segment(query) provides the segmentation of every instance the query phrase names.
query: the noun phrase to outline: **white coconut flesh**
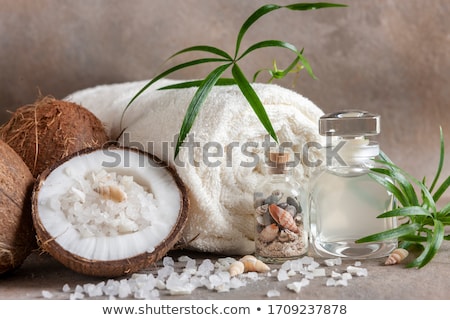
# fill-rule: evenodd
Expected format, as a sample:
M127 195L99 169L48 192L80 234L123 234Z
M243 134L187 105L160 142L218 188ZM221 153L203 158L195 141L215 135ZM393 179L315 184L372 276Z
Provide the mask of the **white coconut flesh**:
M100 149L73 157L60 164L49 173L41 185L37 194L37 209L40 223L52 239L68 252L88 260L99 261L122 260L145 253L150 253L167 238L177 223L182 204L179 187L174 177L152 159L147 157L143 153L124 148ZM109 190L117 191L121 198L114 199Z

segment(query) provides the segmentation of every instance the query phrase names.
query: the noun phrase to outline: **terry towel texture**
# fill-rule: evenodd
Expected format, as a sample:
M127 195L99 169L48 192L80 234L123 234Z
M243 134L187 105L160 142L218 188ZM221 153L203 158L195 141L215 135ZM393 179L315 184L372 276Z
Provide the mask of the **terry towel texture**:
M168 162L174 167L189 190L190 208L188 223L183 233L183 239L190 249L214 253L243 255L254 252L254 240L253 193L265 177L264 153L270 140L265 130L237 86L214 87L201 109L186 141L186 145L180 149L177 159L173 159L175 141L189 103L196 89L166 90L156 88L178 82L174 80L164 79L159 81L140 96L125 113L122 125L125 129L119 138L120 144L138 147L150 152ZM323 113L314 103L297 93L273 84L252 84L264 105L281 144L290 147L296 153L313 162L321 158L318 148L310 148L308 154L303 154L304 146L309 142L323 142L318 133L318 119ZM123 111L130 100L148 81L133 82L98 86L73 93L64 99L81 104L95 114L105 125L111 137L116 138L121 132L120 121ZM305 163L297 163L294 173L299 182L306 185L313 168ZM270 150L276 150L275 145Z

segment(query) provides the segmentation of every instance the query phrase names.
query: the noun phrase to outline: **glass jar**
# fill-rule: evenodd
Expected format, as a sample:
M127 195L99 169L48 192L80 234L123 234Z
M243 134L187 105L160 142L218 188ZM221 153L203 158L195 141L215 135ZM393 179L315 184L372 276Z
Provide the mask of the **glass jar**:
M256 225L255 248L255 255L261 260L268 263L276 263L300 257L308 251L308 237L304 226L308 226L303 213L303 209L307 196L300 184L295 181L293 177L293 168L292 163L289 163L289 153L270 153L267 168L267 178L260 186L259 190L254 193L254 201Z
M367 137L377 135L380 131L379 127L380 117L364 111L354 110L345 110L340 112L324 115L319 119L319 134L327 136L326 158L327 166L311 180L310 197L308 208L310 223L311 240L313 248L319 256L361 259L387 256L397 245L397 240L389 240L365 243L354 243L358 239L376 233L388 230L396 227L396 218L376 218L380 214L393 208L394 202L393 195L371 177L368 173L375 174L370 169L378 165L374 160L379 154L379 145Z

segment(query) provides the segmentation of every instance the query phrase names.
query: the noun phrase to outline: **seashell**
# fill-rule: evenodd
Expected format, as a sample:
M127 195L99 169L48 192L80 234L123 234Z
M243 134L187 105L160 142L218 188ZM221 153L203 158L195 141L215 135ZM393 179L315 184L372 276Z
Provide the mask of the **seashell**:
M124 201L128 198L127 197L126 193L119 188L119 187L111 185L107 185L109 186L100 186L94 189L95 192L99 193L100 196L104 199L111 200L115 202L120 202Z
M279 190L274 190L271 195L264 200L264 204L271 204L278 203L281 198L283 197L283 193Z
M298 226L301 225L303 223L303 219L302 214L298 214L294 216L294 220L297 226L298 224Z
M275 224L271 224L267 226L259 233L259 240L267 243L273 241L277 237L279 230L278 226Z
M274 204L270 204L272 205L269 205L269 212L273 218L280 226L289 230L293 232L298 233L299 231L298 227L290 213Z
M290 205L294 206L296 210L298 213L302 212L302 208L300 204L295 197L288 196L286 200L286 202Z
M392 265L400 263L403 260L408 256L409 252L406 250L402 248L398 248L394 250L393 250L386 260L385 263L385 265Z
M278 238L279 241L282 242L286 242L290 241L290 237L289 236L285 231L286 230L282 230L279 235Z
M270 267L268 266L263 262L259 260L255 257L251 255L247 255L238 260L241 261L244 265L244 272L266 272L270 271Z
M236 261L232 263L231 263L228 270L230 274L231 277L244 273L245 267L243 262L241 261Z
M262 205L256 208L255 210L258 215L263 215L267 213L268 209L268 205L267 204L263 204L265 205Z

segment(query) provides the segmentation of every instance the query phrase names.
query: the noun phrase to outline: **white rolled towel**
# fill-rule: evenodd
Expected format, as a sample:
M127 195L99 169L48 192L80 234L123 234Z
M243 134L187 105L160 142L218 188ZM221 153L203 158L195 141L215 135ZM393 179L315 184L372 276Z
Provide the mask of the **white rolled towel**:
M190 208L188 223L183 232L183 239L188 248L205 252L240 255L254 253L254 232L255 228L253 202L253 193L265 177L264 162L264 153L267 149L268 135L237 86L222 86L213 88L201 109L186 141L187 145L181 148L178 157L174 160L174 144L186 111L196 89L158 90L156 89L179 81L162 79L145 91L130 107L124 115L122 126L125 130L121 133L120 120L127 103L148 81L144 81L96 86L73 93L64 99L81 104L95 114L105 125L111 137L118 137L121 144L136 146L152 153L168 162L174 167L189 190ZM281 143L312 163L321 158L318 148L309 148L308 154L302 153L309 142L321 143L322 139L318 134L318 119L323 113L314 103L294 91L272 84L252 84L263 104ZM307 163L299 163L294 170L295 178L306 187L313 168Z

